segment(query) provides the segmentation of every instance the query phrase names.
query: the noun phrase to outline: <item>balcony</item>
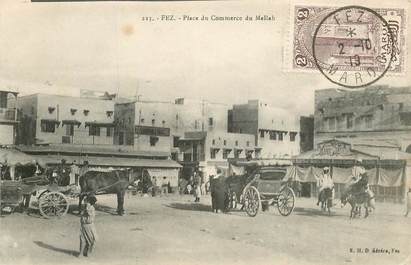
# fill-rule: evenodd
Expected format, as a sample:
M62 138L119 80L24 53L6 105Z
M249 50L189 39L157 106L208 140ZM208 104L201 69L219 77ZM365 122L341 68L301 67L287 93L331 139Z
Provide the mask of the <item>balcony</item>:
M14 108L0 108L0 121L17 121L17 110Z

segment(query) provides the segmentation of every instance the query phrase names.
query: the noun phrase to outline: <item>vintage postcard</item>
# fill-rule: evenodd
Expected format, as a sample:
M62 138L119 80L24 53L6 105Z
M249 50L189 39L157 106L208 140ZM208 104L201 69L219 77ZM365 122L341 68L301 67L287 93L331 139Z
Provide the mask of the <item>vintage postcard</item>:
M0 0L0 265L66 264L205 265L410 265L411 261L411 54L410 0L375 1L273 0L204 1Z

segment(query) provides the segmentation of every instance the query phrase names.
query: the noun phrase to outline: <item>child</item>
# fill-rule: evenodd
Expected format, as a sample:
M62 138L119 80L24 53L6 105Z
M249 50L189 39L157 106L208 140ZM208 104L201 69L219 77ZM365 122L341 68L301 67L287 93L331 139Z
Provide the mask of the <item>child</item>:
M80 226L81 224L80 233L80 251L78 257L81 257L82 253L86 257L93 251L95 244L97 240L97 235L96 230L94 224L95 214L95 210L94 205L97 200L95 196L92 195L87 197L86 202L86 208L82 212L80 220Z

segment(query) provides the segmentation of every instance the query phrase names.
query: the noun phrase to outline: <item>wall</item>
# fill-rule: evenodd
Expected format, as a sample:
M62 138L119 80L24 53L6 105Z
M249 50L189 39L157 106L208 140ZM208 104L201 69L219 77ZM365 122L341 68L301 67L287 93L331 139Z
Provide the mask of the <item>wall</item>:
M258 147L262 148L260 156L262 158L268 158L290 156L298 154L300 149L299 142L299 134L300 130L299 121L296 116L292 115L285 110L273 107L259 100L249 100L247 104L234 105L231 114L230 119L233 123L229 126L232 132L253 134L255 137L255 143ZM277 137L274 139L270 139L270 133L277 134L281 132L285 134L282 141ZM296 135L294 141L290 141L290 134L292 133Z
M0 145L9 145L14 144L14 125L0 124Z
M92 144L109 145L113 144L113 136L106 137L106 128L102 127L100 130L100 136L89 136L89 128L85 126L85 122L92 122L113 123L114 119L114 114L108 118L107 111L114 112L114 102L110 100L106 100L83 98L41 94L34 95L18 98L18 104L23 116L26 115L36 120L35 137L38 143L49 143L58 144L62 143L62 136L66 136L66 124L63 127L62 120L76 120L81 122L80 127L74 126L74 135L72 138L73 144ZM60 121L60 125L56 128L54 133L41 132L41 119L54 119ZM89 110L88 116L84 114L84 110ZM53 112L49 113L49 107L54 108ZM72 115L71 109L78 110Z
M359 91L344 92L333 89L319 90L315 91L315 111L314 115L315 137L315 143L325 140L335 138L351 138L371 140L373 139L386 140L398 144L404 152L411 143L411 87L393 88L386 86L375 86ZM409 122L405 121L404 118L409 117Z
M182 136L185 131L191 132L194 131L223 132L227 132L227 115L229 107L224 104L213 103L206 101L185 99L184 97L179 99L176 99L174 107L174 121L172 130L174 134ZM214 121L211 126L209 122L210 118Z
M205 142L205 161L219 161L226 162L228 158L235 158L235 149L241 149L242 151L237 158L246 158L247 150L255 150L254 135L248 134L226 133L208 133ZM215 158L211 158L211 148L219 148ZM231 151L228 155L227 158L223 158L224 149L231 149Z

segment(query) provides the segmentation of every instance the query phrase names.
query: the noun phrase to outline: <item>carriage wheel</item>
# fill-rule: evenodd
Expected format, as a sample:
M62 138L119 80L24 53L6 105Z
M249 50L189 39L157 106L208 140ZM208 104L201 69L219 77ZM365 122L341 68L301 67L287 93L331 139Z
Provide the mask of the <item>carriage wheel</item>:
M254 186L251 186L247 188L247 189L244 193L244 208L247 214L251 217L255 217L257 214L260 207L261 202L260 199L260 195L258 191Z
M294 208L295 204L295 195L293 191L293 190L288 187L285 187L285 188L281 190L278 196L277 205L279 213L284 216L287 216L291 214Z
M46 218L62 217L66 214L69 208L69 204L67 199L62 193L58 192L50 192L42 195L39 199L39 210L41 215Z

